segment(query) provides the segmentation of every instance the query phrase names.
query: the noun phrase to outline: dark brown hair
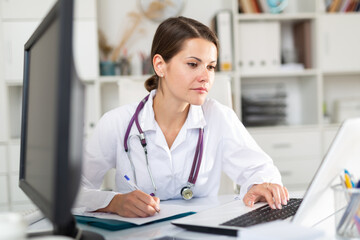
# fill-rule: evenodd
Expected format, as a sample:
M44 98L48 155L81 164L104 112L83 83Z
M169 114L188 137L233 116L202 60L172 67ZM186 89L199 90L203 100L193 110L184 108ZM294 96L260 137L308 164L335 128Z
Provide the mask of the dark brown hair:
M162 22L158 27L155 33L152 44L151 53L151 62L156 54L160 54L166 63L175 55L182 50L183 44L186 40L194 38L201 38L209 41L215 44L218 51L219 49L219 45L218 40L216 36L210 28L203 24L193 19L180 16L180 17L169 18ZM144 85L149 92L154 89L158 89L160 77L155 74L148 79L147 79Z

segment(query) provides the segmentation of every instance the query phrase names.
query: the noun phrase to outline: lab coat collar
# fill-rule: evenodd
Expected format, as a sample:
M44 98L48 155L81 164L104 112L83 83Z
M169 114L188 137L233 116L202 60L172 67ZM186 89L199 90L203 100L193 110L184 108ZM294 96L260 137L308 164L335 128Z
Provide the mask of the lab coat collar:
M150 93L150 95L147 102L145 104L143 109L140 113L139 120L140 125L142 128L144 132L152 130L156 131L156 124L154 112L153 107L153 98L154 98L156 94L156 90L152 90Z
M189 129L193 129L204 128L206 125L206 123L202 108L201 106L191 105L189 111L188 116L174 143L171 148L173 150L180 144L185 141L188 128ZM153 107L153 99L156 94L156 90L152 90L148 99L139 115L139 123L143 131L143 132L152 131L160 130L160 128L156 122L155 119ZM162 147L167 146L166 142L163 136L160 132L157 132L155 140L155 144ZM138 131L134 123L129 135L137 135Z
M173 150L182 143L186 140L187 130L191 129L195 129L204 128L206 124L206 123L201 106L191 105L190 106L188 116L184 124L184 125L178 134L172 146L171 145L171 150Z
M149 99L148 100L144 106L141 116L139 116L139 122L144 132L152 130L156 130L156 124L153 107L153 98L154 98L156 94L156 90L152 90L150 93ZM188 116L184 125L185 129L202 128L206 127L206 123L202 108L201 106L194 105L190 105Z
M190 105L190 107L187 119L185 123L187 128L187 129L200 128L204 128L206 125L206 123L203 111L202 106L194 105Z

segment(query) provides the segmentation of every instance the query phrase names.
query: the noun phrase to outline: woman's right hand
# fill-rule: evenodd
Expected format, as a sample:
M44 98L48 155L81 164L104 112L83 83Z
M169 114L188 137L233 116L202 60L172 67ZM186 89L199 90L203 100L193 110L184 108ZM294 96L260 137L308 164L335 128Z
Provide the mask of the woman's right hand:
M116 194L107 207L102 209L98 209L97 211L104 212L112 212L124 217L147 217L152 216L156 213L160 211L159 205L160 201L158 197L153 197L139 190L134 191L126 194Z

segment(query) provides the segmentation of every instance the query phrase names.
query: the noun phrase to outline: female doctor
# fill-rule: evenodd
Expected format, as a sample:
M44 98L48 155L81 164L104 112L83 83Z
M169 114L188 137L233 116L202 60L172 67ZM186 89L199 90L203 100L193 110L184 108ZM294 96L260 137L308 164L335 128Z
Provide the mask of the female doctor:
M110 111L101 118L92 137L87 144L84 159L82 190L79 200L85 211L94 211L111 212L126 217L144 217L151 216L160 211L160 200L197 197L216 196L219 188L222 170L235 182L241 186L240 195L246 205L250 206L259 201L267 201L271 208L281 208L281 204L287 204L289 197L287 189L282 186L280 174L269 156L261 150L239 120L233 110L212 99L205 98L213 85L219 47L217 37L208 27L190 18L179 17L167 19L159 25L152 42L151 57L155 74L145 82L145 87L151 93L139 103L123 106ZM101 184L106 173L110 168L116 168L116 192L100 191ZM132 188L127 179L133 182Z

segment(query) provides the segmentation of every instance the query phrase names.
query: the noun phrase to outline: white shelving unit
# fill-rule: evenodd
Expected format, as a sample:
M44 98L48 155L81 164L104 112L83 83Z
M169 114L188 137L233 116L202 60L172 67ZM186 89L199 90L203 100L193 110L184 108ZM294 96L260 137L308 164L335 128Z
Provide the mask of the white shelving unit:
M282 174L284 183L291 189L303 189L307 186L336 133L345 113L339 117L341 109L335 109L342 100L348 100L350 105L358 104L360 106L360 56L360 50L357 46L360 41L360 35L357 30L360 26L360 13L326 13L323 0L312 1L308 0L290 0L286 10L280 14L248 14L238 13L238 0L233 0L233 15L235 58L235 76L233 84L234 109L242 118L242 104L241 97L248 92L249 86L257 86L269 89L272 85L281 84L285 87L287 95L287 112L286 123L278 126L252 127L248 128L253 136L262 148L272 157ZM311 59L312 65L310 69L287 71L273 71L259 70L248 73L239 64L239 43L248 36L239 34L239 25L250 23L262 24L270 22L280 23L281 35L293 24L303 21L310 21L311 31ZM293 36L287 32L287 39L281 38L281 46L287 45L287 40ZM326 104L326 115L324 111L324 104Z
M339 105L349 103L344 100L360 101L360 50L358 46L360 41L360 13L341 13L329 14L324 11L323 0L289 0L289 4L282 14L238 14L238 0L198 0L191 3L187 2L181 15L194 18L210 26L214 14L221 9L230 9L232 13L234 67L232 71L217 73L215 90L210 94L225 104L232 106L241 120L242 106L241 96L251 93L257 87L270 89L280 84L287 94L286 123L275 126L249 127L248 129L260 146L272 157L282 173L285 185L290 189L305 189L331 142L340 124L341 119ZM22 83L23 45L35 28L55 1L41 0L0 0L0 126L0 203L0 210L16 210L30 206L30 202L17 187L19 154ZM125 28L128 19L125 17L128 12L137 11L136 1L124 3L116 0L75 0L82 7L78 7L75 28L75 53L76 67L86 86L86 95L85 118L86 136L90 135L101 115L112 108L141 99L147 93L142 86L147 77L143 75L129 76L99 76L99 59L97 29L103 30L108 35L110 44L117 43L121 35L120 29ZM279 69L246 71L238 64L243 53L239 51L243 38L251 35L241 35L240 25L271 23L268 28L277 29L279 41L276 45L279 57L286 46L290 46L292 42L291 28L296 23L309 21L311 29L311 57L312 67L301 70L289 70L284 71ZM158 24L144 19L143 26L147 33L138 37L138 42L134 41L129 50L145 50L149 52L153 34ZM225 177L221 194L231 192L232 186ZM111 186L111 173L103 186ZM326 117L323 110L324 102L327 106ZM200 11L202 6L207 6L207 11Z

